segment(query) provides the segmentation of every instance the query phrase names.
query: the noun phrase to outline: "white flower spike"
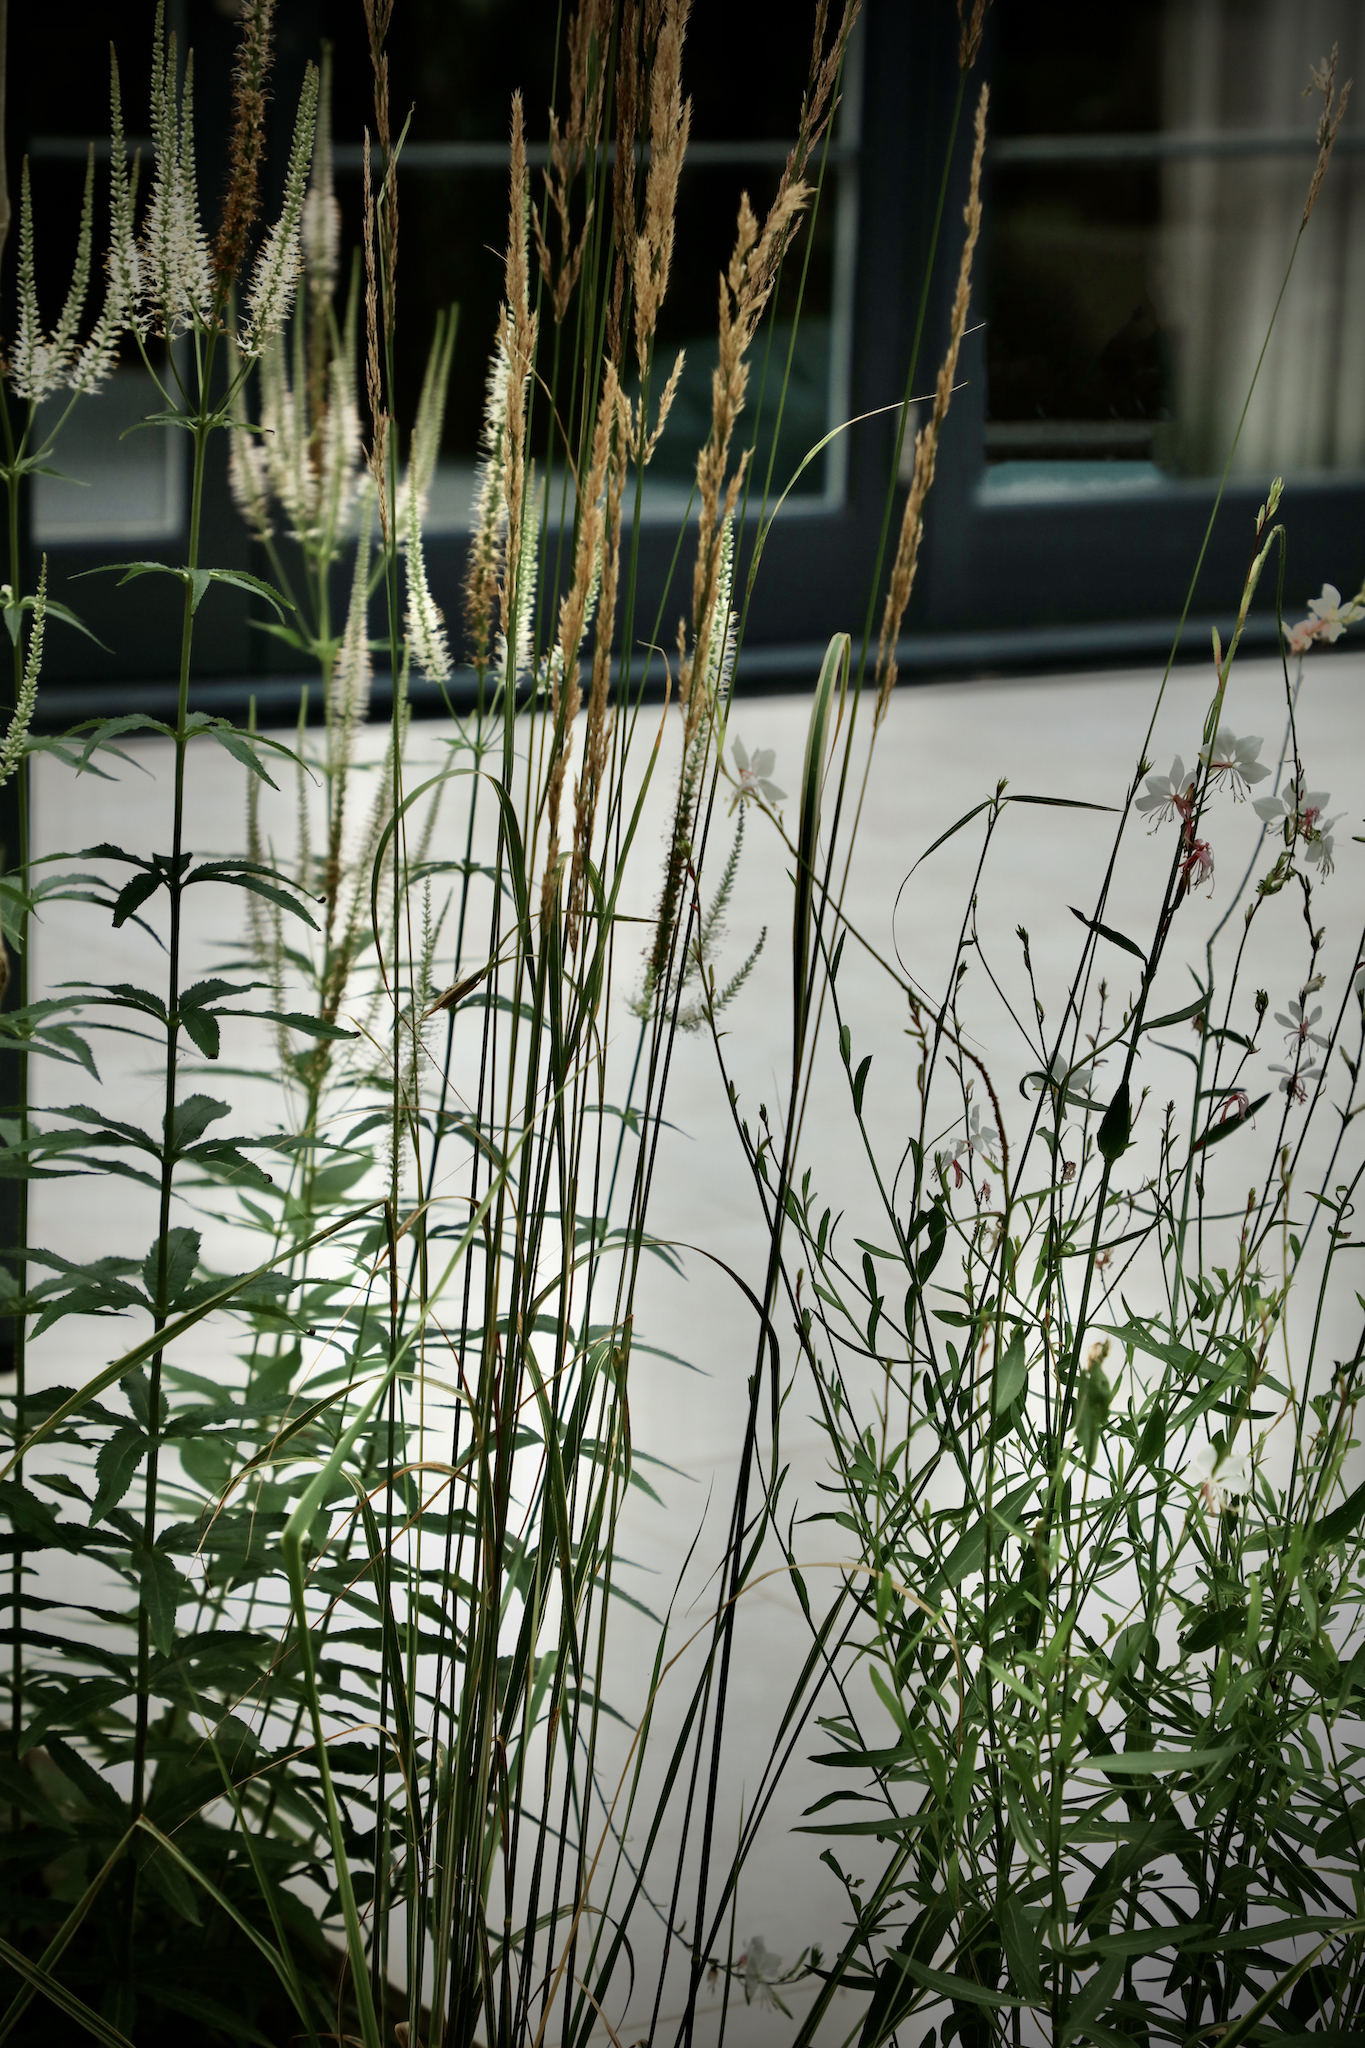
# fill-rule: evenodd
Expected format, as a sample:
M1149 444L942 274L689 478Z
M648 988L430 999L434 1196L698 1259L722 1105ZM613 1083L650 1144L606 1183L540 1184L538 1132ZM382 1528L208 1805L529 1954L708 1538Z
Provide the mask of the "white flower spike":
M248 320L239 342L244 355L259 356L267 343L283 326L291 309L301 264L300 228L311 162L319 92L319 72L309 63L300 97L280 217L270 229L257 261L248 294Z
M41 667L46 610L47 558L44 554L33 609L28 651L14 711L0 747L0 787L9 782L23 760L36 702L38 680Z

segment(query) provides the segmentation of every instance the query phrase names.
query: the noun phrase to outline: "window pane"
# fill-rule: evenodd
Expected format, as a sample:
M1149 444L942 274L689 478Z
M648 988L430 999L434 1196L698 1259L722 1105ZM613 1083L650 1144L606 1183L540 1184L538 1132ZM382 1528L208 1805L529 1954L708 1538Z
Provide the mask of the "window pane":
M1071 8L1022 3L1000 17L997 141L993 160L988 308L987 496L1158 489L1167 478L1206 477L1222 470L1298 228L1316 151L1317 102L1303 99L1310 67L1340 35L1342 79L1365 49L1365 6L1327 7L1314 0L1147 0L1088 19L1085 35ZM1243 472L1360 470L1365 462L1365 165L1353 109L1297 260L1233 466Z

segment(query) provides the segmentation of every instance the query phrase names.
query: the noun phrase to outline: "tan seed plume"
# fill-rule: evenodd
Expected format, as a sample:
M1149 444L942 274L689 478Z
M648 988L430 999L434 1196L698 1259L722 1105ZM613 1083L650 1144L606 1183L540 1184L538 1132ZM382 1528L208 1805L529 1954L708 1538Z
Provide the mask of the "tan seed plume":
M876 721L880 722L897 679L895 647L913 586L923 531L925 502L934 479L940 435L950 405L969 305L973 258L981 223L980 186L986 134L988 88L983 86L978 100L968 200L963 214L967 230L961 257L947 349L939 371L931 417L916 435L913 472L884 611L878 654Z
M260 211L260 174L265 152L265 112L271 52L274 0L251 0L243 15L241 38L234 73L234 102L228 188L212 259L219 292L225 296L240 268L248 234Z
M637 234L635 202L635 154L639 108L639 83L638 22L636 0L624 0L619 35L616 80L616 150L613 174L613 228L615 256L607 330L607 353L619 366L621 358L621 327L626 277Z
M595 627L594 652L582 773L576 784L574 841L570 876L567 939L570 952L576 949L585 901L585 864L591 852L599 796L606 776L612 723L608 715L611 652L614 630L622 535L622 502L632 438L630 408L619 388L614 364L608 362L603 388L602 413L611 415L612 448L606 483L605 533Z
M375 486L385 546L389 540L387 473L388 416L384 405L380 367L378 289L374 231L375 211L372 190L370 133L367 126L363 137L363 201L365 300L367 345L366 362L367 391L372 427L368 463Z
M600 573L603 530L602 498L617 397L616 370L608 358L595 426L590 465L581 492L572 576L560 609L557 657L552 669L550 715L558 739L547 784L547 845L541 904L547 913L556 895L559 858L559 823L563 786L573 742L574 726L581 707L579 660L591 596Z
M1305 97L1317 90L1323 102L1317 129L1318 154L1304 208L1301 224L1308 223L1324 181L1335 141L1344 117L1353 80L1347 79L1337 99L1335 85L1339 47L1334 43L1329 57L1324 59L1319 66L1310 67L1310 86L1305 89Z
M963 71L971 69L974 65L980 50L985 19L991 0L974 0L969 13L963 0L957 0L957 11L959 22L959 68Z
M581 0L568 26L569 106L562 132L553 110L549 119L549 164L544 175L547 198L558 219L560 262L556 273L539 214L533 215L533 229L542 275L551 297L555 324L563 323L580 272L593 212L593 199L589 193L580 234L574 237L571 219L571 189L587 158L595 154L600 140L605 81L605 56L610 24L609 0Z
M646 183L643 227L636 239L633 283L636 354L642 376L647 373L653 338L669 279L674 242L678 185L690 131L691 101L681 97L682 51L692 0L664 0L650 78L650 157ZM646 35L649 31L649 16L659 10L647 9Z

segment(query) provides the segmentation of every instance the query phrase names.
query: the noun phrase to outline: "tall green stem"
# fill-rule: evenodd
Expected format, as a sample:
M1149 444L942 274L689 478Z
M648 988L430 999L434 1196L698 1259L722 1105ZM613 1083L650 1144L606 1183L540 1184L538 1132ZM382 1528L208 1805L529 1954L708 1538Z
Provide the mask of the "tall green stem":
M175 1161L174 1127L178 1060L180 959L182 934L184 795L189 683L193 636L194 588L188 578L185 585L175 743L172 850L167 883L170 904L167 972L165 1089L158 1229L155 1329L164 1328L169 1314L169 1236ZM150 1640L149 1587L145 1578L139 1611L136 1722L131 1816L136 1820L145 1806L150 1687ZM160 1438L160 1410L163 1354L159 1349L150 1361L143 1536L144 1571L148 1573L155 1544ZM193 429L194 457L187 569L197 568L205 459L209 426L201 411Z

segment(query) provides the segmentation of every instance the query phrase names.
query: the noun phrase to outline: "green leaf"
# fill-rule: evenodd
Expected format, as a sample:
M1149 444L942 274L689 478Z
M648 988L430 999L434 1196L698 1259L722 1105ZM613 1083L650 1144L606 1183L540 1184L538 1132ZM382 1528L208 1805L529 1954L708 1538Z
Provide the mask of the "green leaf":
M167 1234L166 1279L167 1289L164 1307L170 1309L180 1301L193 1278L198 1263L201 1246L200 1232L184 1226L171 1228ZM142 1264L141 1273L149 1298L156 1303L161 1240L157 1238L152 1244Z
M1164 1408L1159 1402L1153 1409L1143 1428L1138 1448L1138 1458L1144 1464L1155 1469L1160 1464L1167 1440L1167 1422Z
M295 607L287 597L268 582L243 570L212 569L200 572L208 581L248 591L266 599L282 620L285 610L293 611Z
M1098 1149L1108 1164L1113 1165L1127 1148L1130 1141L1130 1093L1126 1078L1121 1081L1101 1121L1097 1134Z
M1080 910L1074 906L1069 906L1072 914L1089 930L1102 937L1134 956L1146 965L1146 956L1142 948L1119 931L1100 922L1089 918Z
M893 1952L888 1961L903 1971L924 1988L957 2002L965 2002L993 2009L1020 2009L1027 2002L1023 1999L988 1988L969 1978L930 1967L913 1956Z
M259 1010L225 1009L217 1014L279 1022L300 1034L323 1040L347 1040L356 1038L359 1033L327 1022L305 1013L295 1012L283 1012L272 1009Z
M181 1152L198 1140L210 1123L228 1115L230 1111L230 1105L197 1092L177 1103L172 1114L170 1139L173 1149Z
M164 1550L143 1547L133 1554L141 1588L141 1603L148 1616L153 1643L163 1655L169 1655L174 1645L176 1609L180 1603L193 1598L193 1591Z
M856 1116L861 1117L864 1090L873 1055L868 1054L860 1063L853 1084L853 1101Z
M1122 1777L1129 1775L1159 1775L1169 1772L1203 1772L1225 1769L1241 1748L1240 1743L1216 1750L1129 1750L1111 1755L1092 1755L1075 1758L1071 1770L1097 1770L1105 1774Z
M1013 1405L1027 1383L1027 1370L1024 1334L1022 1327L1016 1329L997 1366L995 1396L995 1412L997 1416L1005 1414Z
M1191 1150L1197 1151L1222 1141L1251 1121L1270 1098L1268 1092L1250 1103L1246 1111L1240 1116L1212 1123L1195 1142Z
M209 728L210 736L237 761L273 789L278 787L260 759L258 751L248 739L226 724L216 725Z
M1143 1030L1148 1032L1172 1026L1189 1020L1205 1011L1209 1002L1209 995L1205 992L1179 1010L1165 1014L1143 1025Z
M45 1970L0 1937L0 1958L28 1985L40 1993L106 2048L134 2048L128 2038Z
M1315 1522L1311 1540L1313 1544L1336 1543L1352 1533L1365 1517L1365 1482L1328 1514Z
M215 1013L204 1009L191 1007L180 1012L180 1023L197 1050L210 1060L217 1060L221 1042L221 1029Z
M145 1430L137 1422L129 1422L116 1431L102 1446L96 1458L97 1493L90 1514L91 1527L95 1526L123 1499L147 1451L149 1439Z
M1012 1980L1020 1993L1032 2003L1042 1998L1042 1984L1038 1961L1039 1939L1036 1927L1028 1918L1015 1893L1006 1893L999 1901L996 1917Z
M1100 1438L1108 1419L1114 1391L1104 1371L1100 1360L1096 1359L1083 1374L1075 1415L1075 1431L1088 1465L1094 1464Z
M158 871L137 874L119 891L113 907L113 927L120 928L137 909L161 888L164 878Z

